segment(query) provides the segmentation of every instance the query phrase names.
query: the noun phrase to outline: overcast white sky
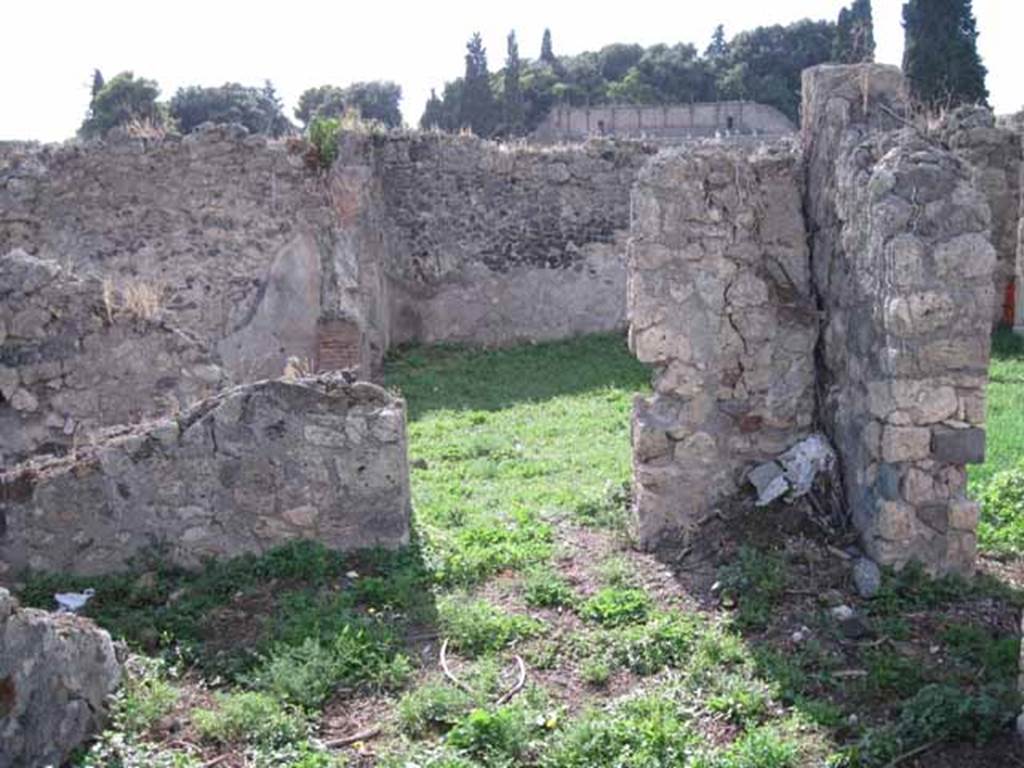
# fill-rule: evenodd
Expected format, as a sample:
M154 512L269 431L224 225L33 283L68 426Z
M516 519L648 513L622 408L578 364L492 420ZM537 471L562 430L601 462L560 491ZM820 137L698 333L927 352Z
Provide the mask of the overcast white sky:
M92 69L98 67L108 77L126 69L158 81L166 99L182 84L219 85L230 80L253 86L270 77L285 101L289 115L300 92L307 87L327 83L342 85L361 80L388 79L398 82L404 90L403 112L406 122L416 124L430 89L462 73L465 42L474 30L482 32L492 70L502 66L507 31L516 29L522 55L536 58L544 26L552 29L555 53L572 54L617 42L644 44L694 42L702 51L717 23L724 23L729 36L746 28L806 18L835 18L844 0L676 0L672 3L638 0L622 3L461 0L344 2L183 0L159 3L134 0L5 0L0 16L6 34L0 50L0 139L62 140L73 135L86 111ZM1024 17L1021 0L974 0L981 53L989 71L990 99L998 112L1013 112L1024 106L1024 79L1020 72L1020 31ZM901 0L873 0L879 61L899 64L902 56Z

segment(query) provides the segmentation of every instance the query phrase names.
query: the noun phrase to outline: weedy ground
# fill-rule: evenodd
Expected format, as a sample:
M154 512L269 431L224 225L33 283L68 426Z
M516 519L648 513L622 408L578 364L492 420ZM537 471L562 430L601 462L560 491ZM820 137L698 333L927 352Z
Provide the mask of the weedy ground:
M487 352L445 347L402 349L388 362L387 383L407 397L415 515L413 544L404 552L341 556L307 542L185 573L152 558L129 573L86 582L65 577L30 577L21 590L23 601L48 607L56 588L95 587L89 614L128 644L133 654L110 729L76 759L78 766L232 766L462 768L491 766L584 767L796 768L804 766L1024 766L1009 725L1019 706L1016 689L1021 568L1015 528L1024 516L987 517L986 541L998 555L974 581L930 580L914 569L886 576L882 592L870 602L857 599L850 586L850 566L798 507L736 510L720 536L692 556L670 564L633 550L628 534L629 414L634 393L647 390L649 373L634 361L617 335ZM981 491L1022 455L1024 354L1011 340L999 339L990 396L990 463L971 476ZM839 602L858 608L866 629L856 640L846 637L828 611Z

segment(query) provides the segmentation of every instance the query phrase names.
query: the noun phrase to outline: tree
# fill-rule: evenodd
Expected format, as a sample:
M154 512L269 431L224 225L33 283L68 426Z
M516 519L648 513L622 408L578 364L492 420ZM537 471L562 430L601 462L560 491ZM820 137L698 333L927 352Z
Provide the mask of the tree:
M804 20L785 26L761 27L736 35L729 45L729 54L717 80L718 93L725 98L752 99L775 107L794 120L798 119L802 72L805 68L829 61L832 56L836 25L830 22Z
M444 127L444 115L445 117L444 103L437 97L435 89L432 88L422 116L419 123L421 130L429 130L438 129Z
M871 4L870 0L855 0L850 8L841 9L836 28L836 34L833 49L833 59L838 62L850 64L854 63L869 62L874 60L875 45Z
M330 117L338 117L344 113L346 108L342 88L331 85L323 85L318 87L308 88L300 95L294 115L307 128L315 116Z
M88 113L79 130L79 134L85 138L101 138L114 127L126 127L133 124L140 124L162 129L165 123L164 113L157 101L159 87L155 81L143 78L136 79L131 71L126 71L105 82L91 100Z
M492 134L497 119L496 104L491 86L485 49L479 33L474 33L467 45L467 52L465 56L465 72L459 114L459 127L469 127L477 136L486 137Z
M505 132L509 135L520 135L524 132L525 124L525 114L521 84L521 63L516 36L514 30L509 33L507 40L507 52L503 76L504 84L502 99L502 119Z
M970 0L910 0L903 5L903 23L905 34L903 68L910 84L912 95L926 108L952 107L965 103L987 103L988 91L985 84L987 71L977 51L977 30Z
M704 53L704 57L712 62L716 62L722 60L728 55L729 47L726 41L724 26L723 24L718 24L713 33L711 40Z
M105 83L103 76L100 70L98 68L93 71L91 90L91 98L94 99L102 89Z
M347 106L356 110L362 119L381 123L388 128L396 128L402 125L402 117L399 105L401 100L401 87L396 83L389 81L356 82L342 90L342 97Z
M552 66L556 64L557 60L553 52L551 29L545 28L542 38L542 42L539 62Z
M296 118L307 127L315 117L340 117L350 110L356 110L363 119L377 121L390 128L400 127L402 120L399 104L401 99L401 88L398 84L388 81L372 81L352 84L344 88L332 85L325 85L308 89L300 95L297 107L294 112Z
M221 124L236 123L245 126L250 132L278 137L292 131L293 127L284 115L281 103L271 83L267 80L262 88L248 87L235 83L229 83L216 87L191 86L179 88L169 103L169 111L183 133L189 133L202 123L209 122Z

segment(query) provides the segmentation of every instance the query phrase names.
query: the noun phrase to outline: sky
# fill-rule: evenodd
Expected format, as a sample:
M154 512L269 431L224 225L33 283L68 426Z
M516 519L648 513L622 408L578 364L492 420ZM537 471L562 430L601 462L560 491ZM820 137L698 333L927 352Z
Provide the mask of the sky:
M507 3L456 0L357 2L182 0L160 3L131 0L5 0L0 17L7 33L0 49L0 139L60 141L73 136L86 111L93 68L99 68L108 78L125 69L158 81L165 100L183 85L217 86L229 81L258 86L269 77L284 100L289 118L300 93L307 87L379 79L396 81L403 87L403 119L415 126L431 89L461 74L466 41L475 30L482 33L492 71L501 67L508 30L516 29L521 55L536 59L545 26L551 28L555 54L574 54L617 42L642 44L692 42L702 51L718 23L724 24L728 36L753 27L808 18L835 18L846 0L676 0L672 3L636 0L623 3L522 0ZM1019 0L974 0L981 54L989 72L990 101L998 113L1016 112L1024 105L1024 80L1019 73L1019 32L1024 13ZM873 0L878 62L899 64L902 56L901 0Z

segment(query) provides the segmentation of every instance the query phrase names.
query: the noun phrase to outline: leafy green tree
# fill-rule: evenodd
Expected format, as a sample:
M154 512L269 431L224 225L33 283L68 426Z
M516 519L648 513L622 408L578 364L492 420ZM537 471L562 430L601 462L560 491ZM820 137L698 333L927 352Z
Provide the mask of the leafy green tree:
M502 96L502 119L505 132L510 135L521 135L525 128L525 113L521 83L521 72L522 66L516 36L514 30L509 33L507 40L507 52L503 76L504 86Z
M251 132L277 137L292 131L293 127L284 115L281 103L271 83L267 81L261 88L243 86L237 83L229 83L216 87L191 86L179 89L169 102L169 111L183 133L189 133L202 123L237 123L245 126Z
M309 126L316 115L327 117L338 117L345 112L346 107L342 88L331 85L324 85L307 89L299 96L298 105L294 111L294 116L305 126Z
M551 29L545 28L543 33L540 57L540 62L552 66L556 64L557 60L553 52Z
M346 103L357 111L364 120L376 121L389 128L396 128L402 126L402 117L399 105L402 93L399 85L390 81L372 81L355 83L344 89L343 96Z
M295 117L308 127L316 117L331 118L340 117L349 110L356 110L363 119L377 121L390 128L400 127L402 120L400 108L401 88L397 83L389 81L356 82L344 88L331 85L324 85L306 90L300 95L297 107L294 111Z
M794 120L798 119L802 69L831 60L836 25L826 21L802 20L786 26L778 25L758 28L738 34L730 43L728 57L718 77L718 91L722 98L749 99L774 106Z
M924 106L932 109L955 106L965 103L987 103L988 91L985 82L987 71L977 50L977 30L970 0L910 0L903 5L903 23L905 34L903 69L909 81L913 96Z
M874 61L875 46L871 0L855 0L850 8L841 9L836 28L836 34L833 49L833 60L842 63L856 63Z
M477 136L486 137L491 136L497 121L497 104L492 90L485 49L479 33L474 33L467 45L467 52L465 56L465 72L459 114L459 127L469 127Z
M79 134L85 138L101 138L114 127L124 127L138 123L160 128L165 124L165 113L157 102L159 87L155 81L143 78L135 78L132 72L126 70L103 84L91 100L88 113L79 130Z
M640 61L646 51L642 46L634 44L612 44L601 49L597 55L600 77L607 82L612 82L620 80Z

